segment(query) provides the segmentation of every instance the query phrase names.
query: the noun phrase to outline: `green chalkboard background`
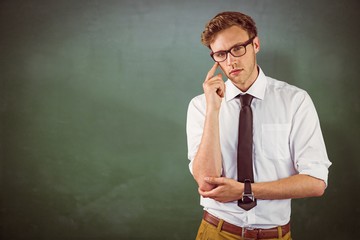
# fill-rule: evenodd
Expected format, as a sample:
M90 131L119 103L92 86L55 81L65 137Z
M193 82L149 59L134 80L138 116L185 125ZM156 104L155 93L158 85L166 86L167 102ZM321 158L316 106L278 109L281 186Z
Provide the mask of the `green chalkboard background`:
M338 1L252 0L195 1L135 0L60 0L0 0L0 7L0 194L0 238L4 240L34 239L39 240L115 239L182 240L194 239L202 214L196 186L188 169L185 125L187 105L191 98L202 92L201 83L212 63L207 49L200 44L200 35L206 22L218 12L226 10L238 10L253 16L258 25L262 47L258 57L260 65L267 75L301 87L310 93L317 108L332 165L327 192L322 198L294 200L292 218L294 239L360 239L359 177L360 173L359 140L359 61L359 0Z

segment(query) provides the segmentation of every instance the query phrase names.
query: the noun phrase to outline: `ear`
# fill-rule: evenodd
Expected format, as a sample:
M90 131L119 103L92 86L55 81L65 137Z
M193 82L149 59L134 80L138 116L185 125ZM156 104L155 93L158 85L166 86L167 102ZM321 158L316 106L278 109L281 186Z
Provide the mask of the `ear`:
M260 41L258 36L256 36L253 41L253 45L255 53L258 53L260 50Z

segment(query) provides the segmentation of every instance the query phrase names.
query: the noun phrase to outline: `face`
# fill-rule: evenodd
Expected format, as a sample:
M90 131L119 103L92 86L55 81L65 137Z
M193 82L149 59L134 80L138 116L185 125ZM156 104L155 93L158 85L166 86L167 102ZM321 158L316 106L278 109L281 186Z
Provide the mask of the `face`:
M229 52L225 61L219 63L223 71L226 75L240 90L245 91L251 86L258 76L258 72L256 58L256 54L260 49L260 45L258 37L254 37L253 44L246 45L246 54L240 57L234 57ZM249 40L247 32L240 27L236 26L233 26L218 33L215 37L214 41L210 45L211 51L216 52L226 50L228 50L234 46L245 42Z

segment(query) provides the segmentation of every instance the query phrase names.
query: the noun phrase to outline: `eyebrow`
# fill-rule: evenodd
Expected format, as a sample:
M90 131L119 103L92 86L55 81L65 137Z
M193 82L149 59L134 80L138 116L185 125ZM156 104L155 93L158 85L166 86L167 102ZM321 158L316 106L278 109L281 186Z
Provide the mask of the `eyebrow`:
M236 46L242 45L246 43L248 40L246 41L241 43L237 43L231 46L229 49L225 50L220 50L212 53L225 52L223 51L228 51L232 48Z

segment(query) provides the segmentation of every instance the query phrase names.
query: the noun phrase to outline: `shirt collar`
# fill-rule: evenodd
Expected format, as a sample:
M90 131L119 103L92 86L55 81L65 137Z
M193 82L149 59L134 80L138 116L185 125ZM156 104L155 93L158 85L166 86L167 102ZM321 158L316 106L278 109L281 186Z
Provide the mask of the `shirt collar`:
M228 101L232 100L240 94L249 94L261 100L265 99L264 98L267 82L265 74L263 72L259 66L259 74L257 78L250 88L245 92L243 92L234 85L231 80L228 79L225 84L226 86L225 96L225 100Z

